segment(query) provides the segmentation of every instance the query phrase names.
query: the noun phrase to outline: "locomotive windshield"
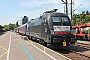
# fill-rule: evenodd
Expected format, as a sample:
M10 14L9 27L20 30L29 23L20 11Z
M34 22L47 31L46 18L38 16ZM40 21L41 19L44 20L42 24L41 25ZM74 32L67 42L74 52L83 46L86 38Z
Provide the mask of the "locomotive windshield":
M53 25L58 26L60 25L65 26L70 26L70 22L68 18L66 17L62 17L56 16L58 17L52 17L53 23Z

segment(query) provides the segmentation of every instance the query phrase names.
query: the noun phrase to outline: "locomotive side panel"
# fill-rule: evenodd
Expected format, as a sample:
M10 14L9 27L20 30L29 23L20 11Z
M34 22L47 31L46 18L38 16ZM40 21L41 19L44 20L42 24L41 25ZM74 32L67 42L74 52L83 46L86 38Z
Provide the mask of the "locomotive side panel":
M40 22L39 18L36 18L33 22L32 20L29 26L30 26L29 30L30 28L30 36L36 37L39 38L41 37L41 20Z

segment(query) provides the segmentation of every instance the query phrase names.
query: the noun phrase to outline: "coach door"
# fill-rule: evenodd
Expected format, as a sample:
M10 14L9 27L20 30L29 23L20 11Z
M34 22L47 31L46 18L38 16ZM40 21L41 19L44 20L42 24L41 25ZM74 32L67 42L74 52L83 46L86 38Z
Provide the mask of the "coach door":
M46 19L44 18L42 18L41 23L41 27L42 25L41 30L41 36L44 38L46 38L47 32L47 28Z

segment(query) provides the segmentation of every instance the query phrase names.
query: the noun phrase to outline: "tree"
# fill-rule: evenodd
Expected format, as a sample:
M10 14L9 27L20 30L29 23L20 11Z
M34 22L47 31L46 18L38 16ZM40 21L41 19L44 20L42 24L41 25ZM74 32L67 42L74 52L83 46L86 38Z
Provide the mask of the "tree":
M10 31L12 28L13 30L15 26L13 26L15 25L10 23L9 26Z
M90 22L90 16L84 13L86 12L84 11L80 14L74 14L72 17L72 21L73 19L72 24L73 25L77 25L86 23Z
M89 15L89 11L87 9L86 14L87 15Z
M8 25L4 25L4 28L7 32L9 30L9 26Z
M82 11L82 14L85 14L85 11Z
M18 24L18 20L16 23L16 27L20 26Z
M4 29L8 31L11 30L12 30L17 27L16 26L16 25L11 23L8 25L4 25Z

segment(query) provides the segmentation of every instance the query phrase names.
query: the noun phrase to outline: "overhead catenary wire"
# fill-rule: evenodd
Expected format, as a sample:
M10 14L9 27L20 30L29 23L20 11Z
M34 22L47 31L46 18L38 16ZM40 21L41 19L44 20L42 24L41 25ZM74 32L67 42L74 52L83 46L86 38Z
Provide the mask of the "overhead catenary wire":
M32 15L38 11L44 4L45 6L45 2L46 4L48 0L46 0L40 7L36 9L37 10L33 12L29 15Z

